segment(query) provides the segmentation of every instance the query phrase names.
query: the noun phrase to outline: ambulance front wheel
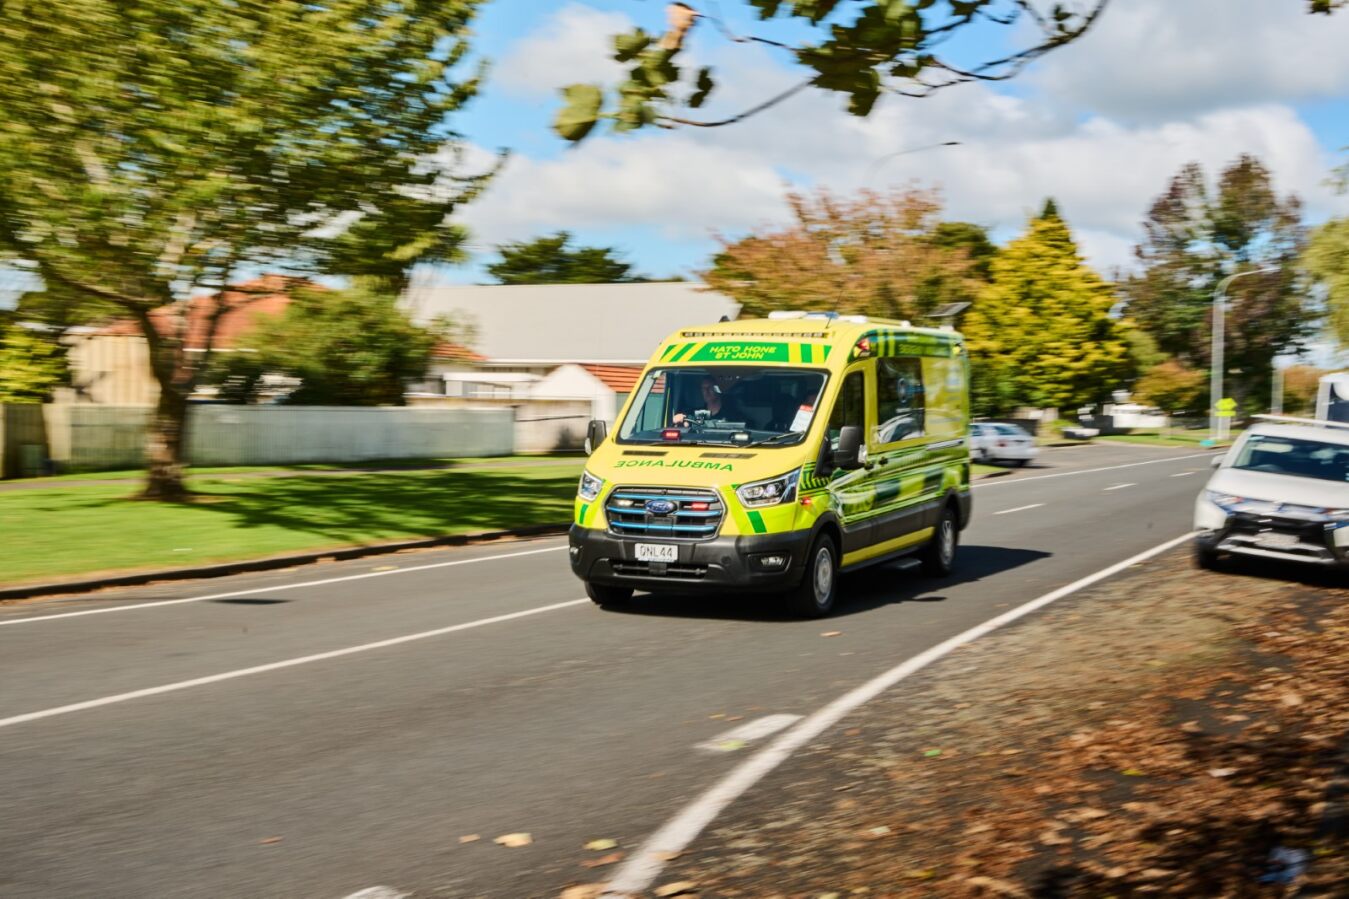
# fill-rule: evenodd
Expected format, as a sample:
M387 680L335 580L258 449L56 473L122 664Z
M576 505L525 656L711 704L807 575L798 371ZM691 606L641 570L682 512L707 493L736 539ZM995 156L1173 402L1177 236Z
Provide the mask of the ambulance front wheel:
M797 616L808 618L819 618L828 615L833 609L836 597L839 566L838 551L833 539L826 533L820 533L812 544L801 583L787 597L790 611Z
M596 584L586 580L586 592L590 599L596 604L602 607L622 605L629 602L635 590L631 587Z
M944 508L931 539L920 557L922 568L925 574L932 576L946 576L953 573L959 533L959 516L954 504L948 503Z

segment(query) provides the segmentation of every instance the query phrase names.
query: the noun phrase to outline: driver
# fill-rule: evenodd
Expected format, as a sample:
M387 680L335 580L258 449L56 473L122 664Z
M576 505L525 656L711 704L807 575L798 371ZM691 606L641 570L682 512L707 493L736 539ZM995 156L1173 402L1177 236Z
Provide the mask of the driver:
M733 397L723 393L714 378L709 375L702 378L700 386L704 409L708 411L711 419L741 422L745 421L743 411ZM677 426L686 426L693 413L679 412L672 417L672 423Z

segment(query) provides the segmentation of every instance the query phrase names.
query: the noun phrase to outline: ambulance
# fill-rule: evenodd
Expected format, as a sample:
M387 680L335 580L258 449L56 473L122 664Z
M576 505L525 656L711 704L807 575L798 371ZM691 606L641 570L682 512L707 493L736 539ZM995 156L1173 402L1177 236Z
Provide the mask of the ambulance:
M597 605L626 604L637 590L654 593L753 592L780 594L792 612L802 617L824 617L836 606L840 573L915 555L925 572L942 577L953 571L960 532L970 521L968 362L964 338L954 330L829 313L775 312L766 319L742 320L676 331L658 347L609 431L605 421L590 421L586 445L589 457L578 488L569 536L570 565Z

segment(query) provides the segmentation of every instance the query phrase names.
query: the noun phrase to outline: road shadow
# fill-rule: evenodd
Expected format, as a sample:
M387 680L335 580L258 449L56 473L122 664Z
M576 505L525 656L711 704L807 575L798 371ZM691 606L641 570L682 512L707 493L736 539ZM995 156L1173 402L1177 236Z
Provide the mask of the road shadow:
M1286 581L1310 586L1335 589L1349 586L1349 572L1333 567L1238 556L1233 556L1220 560L1218 573L1236 577Z
M236 598L226 598L210 600L211 603L238 605L253 606L264 606L288 603L292 600L286 599L243 597Z
M1005 573L1053 555L1042 551L994 546L969 545L960 547L956 572L946 578L927 577L910 559L876 566L843 576L840 585L840 597L830 618L843 618L896 604L944 602L950 589ZM631 615L771 622L776 621L789 622L801 620L788 612L781 597L775 595L727 592L697 595L638 593L630 603L605 608L611 613Z

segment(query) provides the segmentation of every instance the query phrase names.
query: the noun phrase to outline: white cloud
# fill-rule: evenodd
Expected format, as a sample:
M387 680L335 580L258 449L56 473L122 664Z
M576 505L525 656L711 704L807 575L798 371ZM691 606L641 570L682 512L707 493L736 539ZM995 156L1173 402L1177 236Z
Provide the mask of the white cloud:
M539 27L514 44L498 65L494 66L493 82L515 95L526 97L555 96L558 89L572 83L611 83L623 77L624 67L612 59L612 35L632 30L634 23L628 16L618 13L606 12L575 3L569 3L544 20Z
M986 225L1003 237L1016 234L1048 195L1055 197L1091 262L1103 271L1131 264L1131 249L1148 206L1184 164L1198 161L1211 176L1245 151L1261 158L1273 171L1278 191L1303 196L1312 219L1349 212L1349 198L1335 197L1322 182L1332 162L1306 123L1285 103L1216 97L1198 75L1185 79L1176 72L1138 72L1139 85L1110 86L1125 74L1099 74L1129 56L1129 46L1115 46L1134 29L1152 23L1163 46L1170 46L1170 30L1149 17L1166 8L1189 43L1230 44L1232 27L1209 0L1189 0L1184 4L1138 0L1115 5L1090 40L1097 45L1096 55L1066 61L1038 78L1045 92L1014 98L978 84L956 87L924 100L886 97L867 120L847 115L841 96L808 91L763 114L729 127L644 132L628 137L601 134L551 160L516 156L485 196L465 209L464 218L484 245L550 230L652 228L686 253L702 252L710 232L740 233L760 223L785 221L784 182L846 190L917 182L942 188L950 216ZM539 70L520 83L549 91L559 83L608 75L577 75L578 67L603 57L605 48L583 42L627 27L613 16L573 5L563 8L511 52L537 60ZM773 95L798 77L766 51L735 46L706 53L724 81L704 115L713 119ZM1171 115L1130 116L1128 105L1176 78L1172 92L1195 90L1197 99L1154 98L1158 108L1184 109ZM1083 117L1064 99L1077 90L1102 92L1099 109ZM1322 74L1288 75L1276 92L1320 90ZM1192 3L1214 13L1217 36L1208 39ZM1349 69L1349 54L1324 53L1315 64ZM1282 48L1285 38L1271 27L1260 42ZM955 139L961 146L889 155ZM1283 5L1322 29L1328 21ZM578 61L570 68L559 60L564 49ZM665 261L637 262L646 269L664 269ZM1251 14L1251 30L1272 16ZM704 260L684 256L676 264L696 266ZM1293 33L1306 36L1301 17ZM1231 3L1251 12L1249 0ZM546 71L557 79L542 87Z
M1349 16L1309 15L1305 0L1132 0L1112 3L1093 30L1076 43L1049 54L1029 78L1053 100L1125 120L1158 122L1223 107L1344 96L1349 74Z

